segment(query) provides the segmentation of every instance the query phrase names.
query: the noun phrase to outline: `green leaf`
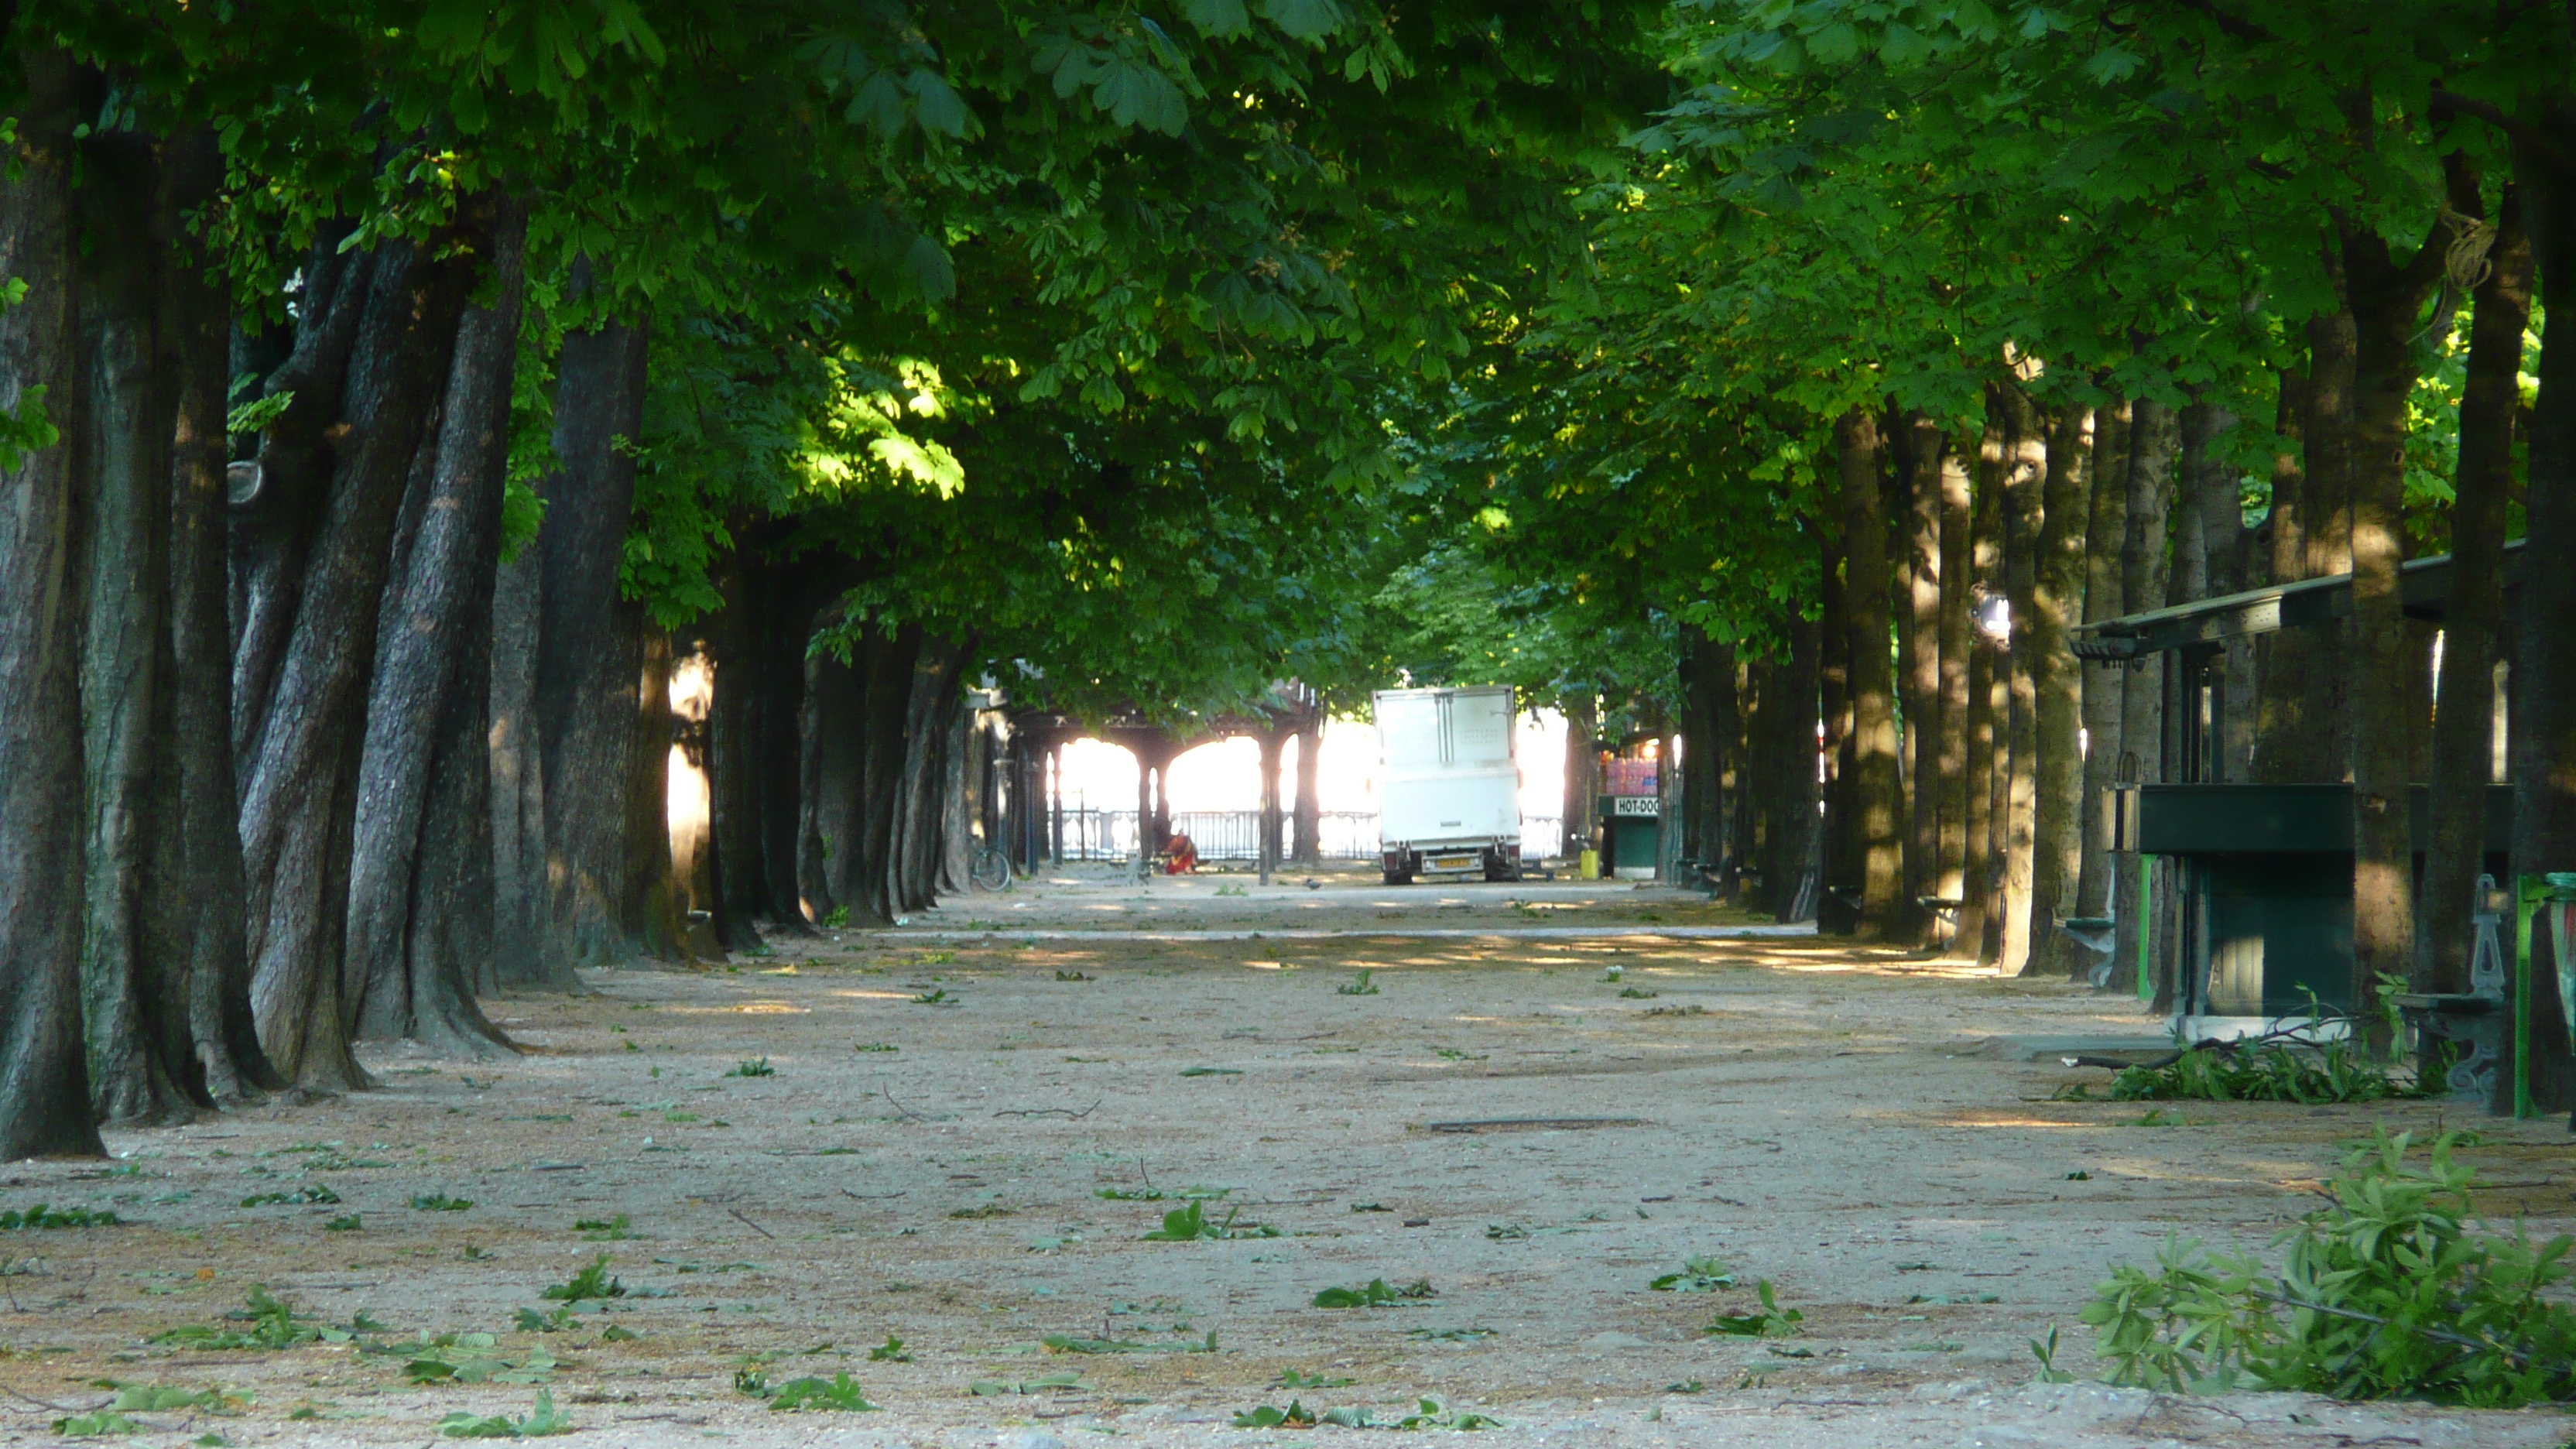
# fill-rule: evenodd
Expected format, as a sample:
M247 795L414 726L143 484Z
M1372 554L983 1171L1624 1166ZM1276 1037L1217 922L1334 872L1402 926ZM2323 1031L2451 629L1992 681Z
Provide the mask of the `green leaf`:
M1286 34L1298 40L1317 42L1339 31L1346 23L1346 17L1335 0L1262 0L1262 12Z
M1250 17L1242 0L1185 0L1184 13L1191 24L1204 35L1221 39L1230 38L1243 34L1250 27Z

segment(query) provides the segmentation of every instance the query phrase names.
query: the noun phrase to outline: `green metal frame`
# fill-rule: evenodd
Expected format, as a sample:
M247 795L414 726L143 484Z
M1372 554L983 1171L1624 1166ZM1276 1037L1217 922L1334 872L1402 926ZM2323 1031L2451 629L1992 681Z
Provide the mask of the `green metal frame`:
M2553 873L2541 875L2522 875L2515 877L2515 961L2513 986L2513 1069L2512 1073L2513 1119L2520 1120L2537 1116L2530 1097L2529 1081L2533 922L2545 904L2576 899L2576 874ZM2550 989L2559 989L2559 982L2553 981ZM2557 943L2562 950L2568 943Z
M2138 898L2134 905L2138 950L2136 990L2137 1000L2151 1004L2157 992L2152 965L2153 924L2150 912L2157 858L2145 855L2139 875Z

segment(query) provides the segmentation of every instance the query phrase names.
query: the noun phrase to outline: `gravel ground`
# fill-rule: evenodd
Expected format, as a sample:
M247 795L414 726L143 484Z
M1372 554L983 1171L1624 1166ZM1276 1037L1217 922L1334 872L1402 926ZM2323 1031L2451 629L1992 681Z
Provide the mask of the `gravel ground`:
M2060 1367L2092 1367L2077 1311L2110 1264L2148 1259L2170 1234L2257 1247L2314 1205L2318 1182L2373 1121L2429 1129L2443 1108L2193 1105L2143 1126L2139 1107L2051 1100L2060 1084L2101 1075L2028 1060L2027 1039L2151 1032L2131 1003L1777 932L1682 893L1576 882L1381 887L1372 875L1124 881L1100 870L1032 881L881 932L829 932L714 971L595 971L592 996L486 1002L528 1053L484 1062L371 1053L383 1090L109 1137L118 1162L11 1164L0 1204L112 1209L123 1225L1 1234L0 1443L53 1443L52 1420L108 1402L100 1381L248 1391L245 1410L134 1412L116 1437L144 1444L424 1445L447 1413L527 1415L540 1379L584 1443L985 1446L1449 1443L1450 1429L1232 1428L1256 1405L1493 1417L1480 1445L2563 1445L2570 1420L2268 1395L2180 1399L2094 1384L2035 1385L2029 1339L2061 1333ZM2575 1180L2562 1127L2478 1121L2489 1211L2566 1231ZM170 1327L226 1328L257 1285L332 1333L279 1351L149 1340ZM738 1372L780 1382L849 1373L881 1412L773 1413L735 1388ZM1710 1337L1710 1316L1750 1311L1756 1278L1804 1316L1793 1339ZM1231 1241L1142 1241L1195 1190ZM563 1312L541 1293L601 1258L624 1292ZM1647 1288L1692 1257L1724 1259L1739 1286L1699 1295ZM1377 1281L1422 1293L1376 1308L1316 1309L1317 1290ZM409 1384L416 1358L501 1382ZM387 1354L368 1347L478 1331L493 1338Z

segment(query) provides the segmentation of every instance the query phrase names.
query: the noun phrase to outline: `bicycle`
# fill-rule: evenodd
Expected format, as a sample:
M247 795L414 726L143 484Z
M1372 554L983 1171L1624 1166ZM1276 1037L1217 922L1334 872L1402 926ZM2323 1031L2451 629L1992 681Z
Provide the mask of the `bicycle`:
M998 893L1009 890L1013 884L1014 872L1010 859L1000 848L987 846L977 853L970 869L970 883L979 890Z

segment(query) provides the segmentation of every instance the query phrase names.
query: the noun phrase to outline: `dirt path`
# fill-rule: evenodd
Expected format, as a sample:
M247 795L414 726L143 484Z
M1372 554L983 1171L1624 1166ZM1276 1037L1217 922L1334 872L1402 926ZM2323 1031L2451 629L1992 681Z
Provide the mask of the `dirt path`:
M1638 931L1748 924L1675 893L1558 884L1413 888L1330 876L1264 891L1232 880L1039 882L911 923L949 937L843 932L714 972L600 971L594 997L491 1002L530 1055L485 1063L374 1056L385 1090L170 1130L111 1133L118 1164L15 1164L0 1204L112 1209L127 1225L4 1233L0 1443L54 1442L52 1419L106 1401L97 1379L254 1391L240 1417L136 1412L138 1443L422 1445L449 1411L526 1414L533 1385L407 1385L406 1360L330 1341L248 1352L145 1340L170 1327L219 1324L259 1284L324 1325L367 1313L395 1338L489 1331L492 1345L443 1350L467 1371L546 1379L586 1444L1399 1444L1446 1435L1230 1428L1254 1405L1363 1406L1387 1420L1423 1397L1504 1420L1493 1445L2559 1444L2564 1417L2345 1407L2286 1395L2173 1400L2091 1384L2034 1387L2028 1340L2059 1329L2068 1367L2090 1362L2076 1311L2110 1263L2148 1258L2170 1232L2256 1246L2314 1204L2314 1184L2373 1120L2429 1128L2440 1109L2195 1106L2143 1127L2139 1108L2048 1100L2073 1074L2002 1039L2141 1032L2149 1023L2092 994L1792 938L1660 939ZM2479 1122L2492 1208L2566 1230L2576 1179L2559 1126ZM735 1374L853 1376L883 1413L773 1414L734 1390ZM1703 1335L1712 1312L1748 1312L1756 1277L1805 1315L1802 1337L1775 1343ZM539 1333L513 1326L601 1253L626 1292ZM1221 1190L1202 1213L1279 1233L1227 1241L1141 1242L1187 1189ZM1702 1255L1725 1259L1745 1287L1707 1295L1648 1291L1648 1281ZM1378 1280L1431 1291L1382 1308L1315 1309L1317 1290ZM1577 926L1582 938L1275 933ZM1498 1119L1594 1119L1586 1125L1442 1129ZM1273 1388L1285 1370L1348 1385ZM891 1334L908 1360L870 1361Z

